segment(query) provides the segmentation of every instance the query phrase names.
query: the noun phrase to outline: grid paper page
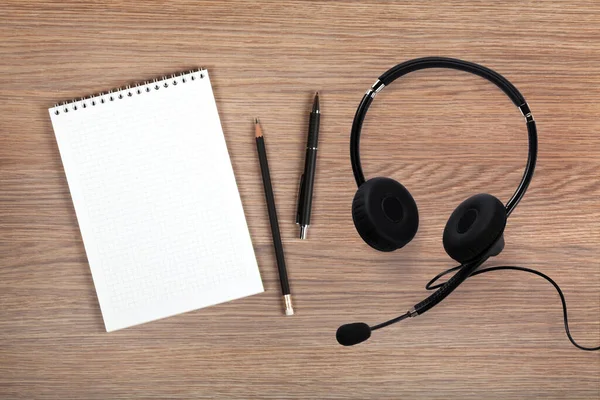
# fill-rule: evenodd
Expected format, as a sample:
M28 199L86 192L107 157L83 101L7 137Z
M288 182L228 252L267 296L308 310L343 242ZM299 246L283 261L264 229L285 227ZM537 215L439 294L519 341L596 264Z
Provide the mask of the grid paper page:
M220 122L207 71L203 70L49 109L106 328L111 331L262 292L263 288Z

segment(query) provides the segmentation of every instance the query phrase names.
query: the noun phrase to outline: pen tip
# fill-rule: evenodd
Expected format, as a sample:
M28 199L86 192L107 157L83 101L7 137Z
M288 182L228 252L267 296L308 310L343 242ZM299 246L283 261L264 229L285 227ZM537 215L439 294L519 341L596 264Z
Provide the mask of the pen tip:
M313 107L312 111L313 113L318 112L316 113L320 112L320 111L319 92L317 91L314 98Z
M254 120L255 124L259 124L259 120L257 116Z

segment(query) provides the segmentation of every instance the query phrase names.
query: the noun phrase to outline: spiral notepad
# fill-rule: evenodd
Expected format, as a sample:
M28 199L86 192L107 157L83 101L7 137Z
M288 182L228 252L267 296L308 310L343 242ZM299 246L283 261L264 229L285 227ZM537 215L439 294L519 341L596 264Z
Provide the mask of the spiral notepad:
M111 331L262 292L263 288L207 71L203 69L170 76L61 104L49 109L51 118L106 328Z

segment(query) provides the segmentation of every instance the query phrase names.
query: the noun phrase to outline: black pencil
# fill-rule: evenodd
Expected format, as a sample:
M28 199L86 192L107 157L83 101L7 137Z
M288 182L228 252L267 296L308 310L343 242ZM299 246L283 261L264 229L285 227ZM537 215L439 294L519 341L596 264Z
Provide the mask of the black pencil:
M256 142L265 194L273 241L277 263L286 315L294 315L287 273L283 249L277 215L275 201L270 176L265 144L262 130L258 118L255 118L255 128Z

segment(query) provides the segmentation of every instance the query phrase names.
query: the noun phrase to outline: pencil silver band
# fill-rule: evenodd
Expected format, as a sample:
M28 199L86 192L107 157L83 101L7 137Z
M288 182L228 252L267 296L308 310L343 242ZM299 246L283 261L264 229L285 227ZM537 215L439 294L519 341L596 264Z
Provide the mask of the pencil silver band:
M284 300L285 308L285 314L288 315L294 315L294 313L291 296L292 295L288 294L283 296Z

